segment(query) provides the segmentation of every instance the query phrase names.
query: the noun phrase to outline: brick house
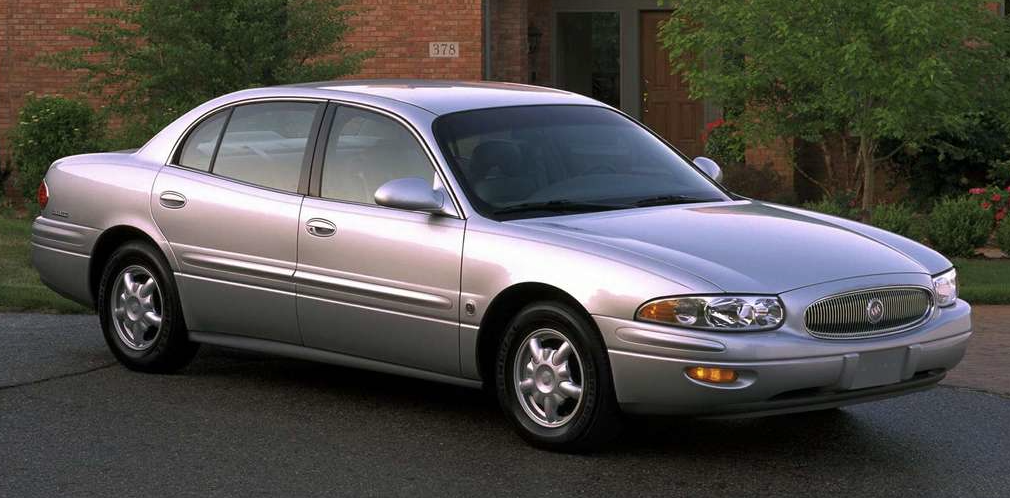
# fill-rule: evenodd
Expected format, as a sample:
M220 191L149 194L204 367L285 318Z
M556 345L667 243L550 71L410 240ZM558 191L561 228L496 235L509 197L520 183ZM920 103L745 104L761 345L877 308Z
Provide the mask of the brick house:
M355 78L417 78L509 81L557 87L582 93L608 103L643 121L690 156L701 154L703 145L699 139L705 123L717 117L718 109L690 99L680 79L671 75L667 57L656 41L657 23L668 15L652 0L352 0L359 14L351 20L355 29L345 41L358 48L374 50L376 54ZM68 91L75 79L72 74L38 66L33 60L39 54L71 47L77 42L64 33L67 28L88 23L87 10L122 5L125 0L89 0L78 2L48 0L2 0L0 10L0 145L7 130L11 127L27 92L50 94ZM795 177L784 152L792 147L785 142L776 147L747 150L748 165L771 165L779 175L784 189L791 190ZM1002 11L1004 2L992 2L992 9Z
M359 15L352 20L355 29L347 40L353 46L376 50L357 78L426 78L511 81L558 87L583 93L611 104L640 119L690 155L701 154L700 132L716 111L690 99L679 78L671 77L666 56L655 41L657 23L667 15L657 9L654 0L417 0L355 0ZM81 2L61 2L50 0L7 0L0 3L0 38L3 42L0 57L0 134L11 128L26 92L45 94L66 92L75 81L72 74L38 66L33 60L38 54L72 47L76 41L64 33L67 28L87 23L89 9L123 5L123 0L92 0Z

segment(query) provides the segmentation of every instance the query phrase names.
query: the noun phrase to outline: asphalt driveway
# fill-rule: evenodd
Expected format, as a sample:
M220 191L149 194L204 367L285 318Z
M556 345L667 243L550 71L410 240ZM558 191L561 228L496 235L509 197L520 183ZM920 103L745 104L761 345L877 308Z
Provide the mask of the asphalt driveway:
M190 368L174 376L141 375L118 366L106 350L94 316L0 315L0 496L151 496L286 495L421 496L704 495L839 494L955 496L1005 496L1010 482L1010 397L948 386L897 399L830 412L737 421L639 420L621 441L605 452L581 456L553 454L532 449L515 437L492 402L476 391L384 375L206 347Z

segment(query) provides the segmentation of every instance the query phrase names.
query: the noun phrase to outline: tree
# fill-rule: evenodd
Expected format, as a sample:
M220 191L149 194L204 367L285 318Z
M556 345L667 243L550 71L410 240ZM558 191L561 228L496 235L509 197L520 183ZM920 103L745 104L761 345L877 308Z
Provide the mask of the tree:
M1010 102L1010 56L1010 33L1007 22L987 9L987 0L723 0L677 0L672 3L673 15L659 34L676 71L682 72L691 88L692 97L731 106L741 114L737 122L751 142L767 142L777 137L799 138L822 145L830 182L833 169L849 168L850 176L859 179L864 211L873 207L875 166L901 150L912 149L936 133L966 134L980 111L1005 113ZM855 150L855 161L831 165L829 148L840 142L841 151ZM897 144L891 151L880 148L884 141Z
M73 29L69 33L84 40L81 47L44 57L43 62L63 69L82 70L84 90L107 103L107 111L120 118L125 126L138 128L145 134L155 131L189 109L215 96L245 88L330 79L356 72L369 52L351 52L342 42L350 29L347 22L353 11L346 9L347 0L128 0L125 8L93 11L94 21L86 27Z

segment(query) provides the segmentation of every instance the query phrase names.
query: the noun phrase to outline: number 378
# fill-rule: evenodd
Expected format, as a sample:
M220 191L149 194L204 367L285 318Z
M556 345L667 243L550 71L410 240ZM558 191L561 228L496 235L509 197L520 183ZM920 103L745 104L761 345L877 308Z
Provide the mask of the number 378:
M435 57L459 57L458 45L457 42L431 42L429 48L430 56Z

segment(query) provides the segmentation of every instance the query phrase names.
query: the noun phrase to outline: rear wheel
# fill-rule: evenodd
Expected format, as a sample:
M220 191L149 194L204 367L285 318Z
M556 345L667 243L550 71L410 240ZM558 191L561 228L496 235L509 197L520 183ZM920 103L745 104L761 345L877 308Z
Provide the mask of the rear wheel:
M164 373L175 371L189 363L198 349L198 345L188 340L187 333L179 304L178 294L167 263L159 252L148 244L131 241L114 252L105 267L100 284L98 309L105 338L112 352L121 363L133 370Z
M583 314L562 303L546 302L531 305L520 311L510 324L498 352L496 383L500 404L523 438L536 446L557 451L583 451L601 445L620 433L620 414L613 391L613 384L606 350L596 330Z

